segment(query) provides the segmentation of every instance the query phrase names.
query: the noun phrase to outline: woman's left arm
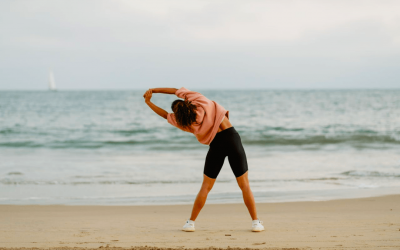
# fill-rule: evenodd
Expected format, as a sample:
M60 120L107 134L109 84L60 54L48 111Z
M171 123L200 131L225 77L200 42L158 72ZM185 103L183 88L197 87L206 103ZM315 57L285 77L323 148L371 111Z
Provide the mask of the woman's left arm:
M142 96L144 96L146 104L156 113L162 117L166 119L167 119L168 112L154 104L150 101L150 100L152 96L152 90L150 89Z

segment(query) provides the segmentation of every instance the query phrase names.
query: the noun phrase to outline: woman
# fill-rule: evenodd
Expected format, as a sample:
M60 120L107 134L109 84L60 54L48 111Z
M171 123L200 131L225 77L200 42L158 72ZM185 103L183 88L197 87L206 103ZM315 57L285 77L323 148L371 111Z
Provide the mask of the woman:
M205 203L208 194L212 188L227 156L232 169L238 184L242 191L244 201L252 218L252 231L257 232L264 230L262 223L257 216L254 198L249 185L247 159L239 135L229 120L229 112L217 103L208 99L200 93L191 91L183 87L179 89L173 88L156 88L147 90L144 96L146 104L156 113L167 120L172 125L184 131L189 132L194 134L200 143L209 145L209 150L207 154L204 169L202 186L195 200L190 219L186 223L183 227L183 231L191 232L195 231L195 220ZM150 100L153 93L173 94L185 100L175 100L171 106L173 113L169 113L154 104Z

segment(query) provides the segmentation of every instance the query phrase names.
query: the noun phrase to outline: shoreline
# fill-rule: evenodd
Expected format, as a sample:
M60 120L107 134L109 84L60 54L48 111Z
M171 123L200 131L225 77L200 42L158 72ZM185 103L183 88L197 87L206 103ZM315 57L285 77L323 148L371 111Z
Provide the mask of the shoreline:
M319 191L302 190L295 192L273 194L267 193L253 192L257 204L293 203L294 202L316 202L341 200L356 199L380 197L392 195L400 195L400 189L397 187L385 187L383 188L353 189L331 190L317 190ZM103 201L99 203L96 201L88 203L88 200L74 203L63 202L57 203L48 202L43 204L41 200L37 203L19 203L21 200L14 200L14 204L2 203L0 202L0 206L10 205L19 206L107 206L113 207L124 206L172 206L177 205L181 206L189 205L193 205L195 194L190 195L190 201L164 202L157 200L161 197L148 197L147 200L155 199L152 203L139 203L141 202L133 203L126 201L125 203L121 203L114 201ZM236 204L242 204L242 194L238 192L233 197L232 193L215 193L211 192L208 196L207 200L207 204L211 205ZM177 196L168 196L168 200L175 200ZM226 202L221 202L224 198Z
M191 205L151 205L117 206L45 205L0 205L0 248L75 248L110 248L115 247L141 249L160 248L221 248L282 249L286 248L301 249L379 249L400 249L400 195L388 195L378 197L317 201L270 203L257 203L258 216L264 223L266 230L260 233L251 232L251 219L244 204L206 204L196 221L196 232L192 233L182 232L181 228L191 211Z

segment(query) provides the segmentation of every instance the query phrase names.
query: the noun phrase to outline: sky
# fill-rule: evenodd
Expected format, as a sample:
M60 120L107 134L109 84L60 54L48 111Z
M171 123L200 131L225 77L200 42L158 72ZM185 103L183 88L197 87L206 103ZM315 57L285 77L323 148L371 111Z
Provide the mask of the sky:
M0 0L0 90L46 90L48 86L49 70L53 71L57 87L61 90L144 89L159 87L183 87L201 89L319 89L366 88L400 88L400 1L338 0L331 1L259 0L226 1L168 0L56 0Z

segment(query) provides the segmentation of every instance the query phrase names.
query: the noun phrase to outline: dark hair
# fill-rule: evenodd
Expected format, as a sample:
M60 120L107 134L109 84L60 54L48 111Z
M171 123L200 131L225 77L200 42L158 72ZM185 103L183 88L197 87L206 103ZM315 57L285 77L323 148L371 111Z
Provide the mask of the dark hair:
M179 100L179 99L172 102L171 107L175 115L176 120L177 124L183 128L191 129L190 127L192 123L196 121L196 111L197 109L195 105L191 104L192 103L186 100Z

